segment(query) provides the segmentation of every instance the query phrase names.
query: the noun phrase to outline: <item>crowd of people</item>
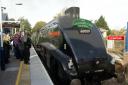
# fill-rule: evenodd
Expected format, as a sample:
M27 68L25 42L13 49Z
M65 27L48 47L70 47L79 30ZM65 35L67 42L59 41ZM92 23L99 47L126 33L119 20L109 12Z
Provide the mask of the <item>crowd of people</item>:
M30 56L31 40L30 35L28 32L17 32L17 33L13 35L10 37L11 36L7 33L6 32L3 36L3 47L4 51L3 52L4 60L5 64L7 64L11 61L9 61L10 55L10 51L13 50L11 51L15 53L13 53L17 60L18 59L22 61L24 61L25 64L29 64L29 63L30 58L29 60Z
M31 41L30 34L26 32L24 33L25 32L20 32L18 33L13 36L11 41L13 42L13 50L15 55L17 59L24 60L25 65L26 64L29 64L30 51L29 50L31 47Z

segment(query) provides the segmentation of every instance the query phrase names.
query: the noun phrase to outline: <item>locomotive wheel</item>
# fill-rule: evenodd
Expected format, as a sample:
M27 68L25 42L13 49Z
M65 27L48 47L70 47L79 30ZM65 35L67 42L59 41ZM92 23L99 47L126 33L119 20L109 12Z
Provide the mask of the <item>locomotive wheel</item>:
M72 81L71 79L70 85L81 85L81 81L78 79L73 79Z

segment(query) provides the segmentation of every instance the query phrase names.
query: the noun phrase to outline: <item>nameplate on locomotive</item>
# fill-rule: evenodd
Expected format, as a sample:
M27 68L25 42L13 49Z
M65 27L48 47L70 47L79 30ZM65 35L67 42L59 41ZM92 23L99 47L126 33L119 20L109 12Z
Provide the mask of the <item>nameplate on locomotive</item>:
M87 34L91 33L91 30L82 29L78 31L82 34Z

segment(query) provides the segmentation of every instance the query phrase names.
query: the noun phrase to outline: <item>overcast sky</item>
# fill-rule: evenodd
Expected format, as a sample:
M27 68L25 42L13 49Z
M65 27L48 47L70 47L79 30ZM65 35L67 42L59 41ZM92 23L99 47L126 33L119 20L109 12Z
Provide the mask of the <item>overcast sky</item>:
M107 21L108 25L111 29L118 29L124 27L126 27L126 24L128 20L128 9L127 11L128 5L128 0L1 0L2 2L2 6L4 6L8 9L4 10L4 11L8 13L10 18L14 18L23 17L27 18L32 25L32 26L38 21L43 21L47 22L53 19L54 16L58 13L64 8L66 8L72 6L79 6L80 8L81 14L80 12L80 17L85 18L91 20L96 20L102 15L104 16L106 21ZM20 6L16 5L15 4L17 3L22 3L24 4Z

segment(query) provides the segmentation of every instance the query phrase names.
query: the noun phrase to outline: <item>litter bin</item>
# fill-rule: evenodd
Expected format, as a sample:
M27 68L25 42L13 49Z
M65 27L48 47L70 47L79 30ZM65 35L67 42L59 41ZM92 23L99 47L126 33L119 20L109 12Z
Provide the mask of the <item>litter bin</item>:
M5 71L3 70L5 70L5 62L4 55L4 51L3 47L0 47L0 64L1 70Z

